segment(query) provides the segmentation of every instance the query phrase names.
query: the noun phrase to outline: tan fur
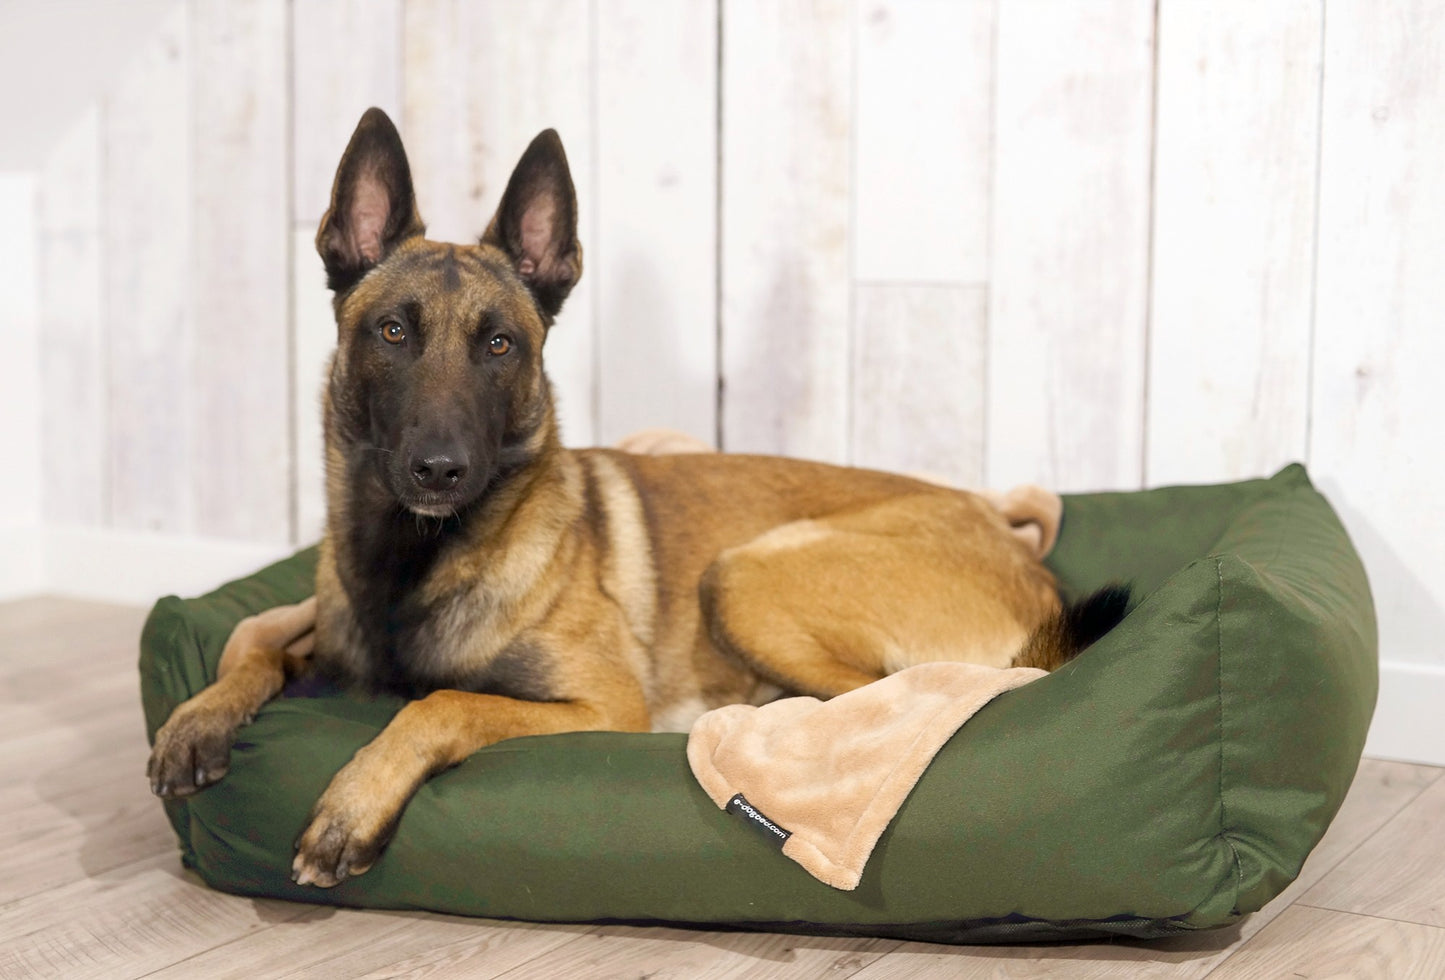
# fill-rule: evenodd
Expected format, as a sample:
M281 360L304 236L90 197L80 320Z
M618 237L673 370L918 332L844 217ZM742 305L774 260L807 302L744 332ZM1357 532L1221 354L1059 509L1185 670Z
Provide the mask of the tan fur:
M295 879L328 887L371 866L417 785L482 747L513 736L593 729L629 731L687 727L700 711L728 703L765 700L784 690L830 697L916 663L946 658L1007 667L1060 609L1053 578L995 509L975 495L894 475L785 459L692 452L652 455L561 448L540 355L549 327L527 290L534 273L580 274L581 247L540 262L510 254L499 217L477 246L427 242L414 211L382 261L337 297L338 345L326 397L328 526L320 551L315 601L241 624L216 684L180 707L158 734L151 762L152 786L163 795L185 795L220 777L233 731L280 689L287 673L310 668L296 653L314 639L313 661L350 676L366 676L367 637L351 586L373 574L352 544L354 484L357 435L342 431L367 378L387 377L375 331L376 314L403 298L421 308L427 348L410 365L418 414L443 408L472 382L477 324L484 312L516 333L517 352L491 376L520 412L521 464L471 506L457 542L410 587L427 616L406 656L428 688L333 778L299 840ZM374 241L332 223L346 205L340 172L332 207L317 239L323 255L368 256ZM546 696L529 699L463 691L502 669L525 672ZM566 212L564 199L523 220L525 242L532 243ZM635 446L697 450L704 446L648 436ZM381 228L362 194L362 233Z

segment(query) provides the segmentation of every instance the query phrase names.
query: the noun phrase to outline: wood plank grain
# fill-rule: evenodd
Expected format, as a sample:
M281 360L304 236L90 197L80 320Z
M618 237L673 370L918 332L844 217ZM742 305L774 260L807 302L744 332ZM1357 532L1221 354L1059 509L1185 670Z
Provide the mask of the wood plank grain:
M39 276L38 178L32 172L0 172L0 295L5 298L0 320L6 355L0 362L0 416L5 419L7 439L6 454L16 462L8 466L0 488L0 550L6 555L0 565L0 589L6 595L24 595L41 589L41 559L44 482L40 457L53 449L42 444L42 411L45 399L41 378L42 346Z
M1320 961L1353 976L1434 977L1441 960L1429 929L1351 913L1297 925L1298 904L1263 931L1256 915L1239 928L1160 942L977 948L662 929L503 924L428 915L343 911L237 899L211 892L178 867L161 812L128 774L144 752L133 694L124 689L140 610L51 599L0 603L0 695L3 718L24 704L33 706L29 736L0 735L0 758L20 762L0 794L0 863L33 884L54 886L30 890L0 909L0 976L211 976L572 976L656 971L658 976L990 977L1004 975L1088 977L1200 977L1241 948L1216 976L1274 976L1314 964L1323 943L1342 935L1337 956ZM1443 815L1445 780L1440 769L1366 759L1340 814L1301 874L1301 885L1329 868L1382 878L1381 891L1401 890L1426 903L1445 856L1429 846ZM67 649L89 651L94 676L80 675L51 655ZM1396 877L1401 867L1414 868L1416 884ZM109 864L134 854L141 860Z
M593 927L581 924L569 925L485 922L480 929L476 920L446 919L432 916L387 949L374 949L366 958L382 964L359 976L361 980L389 980L394 977L426 978L438 975L465 977L498 977L538 960L549 963L551 953L577 936L591 932ZM319 970L301 977L321 980L334 975Z
M857 466L932 474L956 486L979 487L982 479L985 383L984 354L988 294L984 287L886 284L859 284L856 295L853 361L852 460Z
M859 280L942 283L982 283L987 280L992 119L994 0L867 0L856 5L857 39L855 142L856 198L854 273Z
M1374 582L1383 658L1438 665L1445 663L1439 638L1445 628L1445 586L1439 574L1439 556L1445 553L1445 528L1433 488L1445 475L1445 458L1438 450L1438 422L1445 410L1438 368L1445 360L1445 333L1439 325L1445 290L1437 258L1445 249L1445 135L1439 124L1445 105L1445 7L1427 0L1400 0L1385 4L1340 4L1327 9L1321 157L1314 383L1310 448L1312 468L1342 514Z
M848 454L851 192L852 83L854 18L851 5L840 0L726 0L723 7L723 94L721 302L722 437L726 450L777 453L844 463Z
M598 306L598 440L606 445L637 429L666 425L712 442L717 428L717 68L718 20L715 0L659 4L643 0L602 0L597 9L596 119L596 229L587 254Z
M39 660L39 657L21 657L21 651L28 653L36 643L47 644L46 657L67 650L88 660L94 655L90 649L77 647L73 631L85 635L84 631L117 618L135 622L137 636L143 613L134 607L100 602L81 602L73 599L50 595L0 602L0 650L8 656L0 656L0 670L18 660ZM47 658L34 665L43 668L50 662ZM63 624L64 629L55 629L57 623ZM95 637L86 637L92 643Z
M111 980L140 977L273 923L299 915L306 908L278 901L239 898L204 888L193 874L179 872L173 854L137 862L17 901L0 909L0 978L25 977L101 978Z
M144 610L56 600L39 600L0 607L0 633L14 641L0 648L2 715L30 723L0 735L0 758L8 772L0 796L0 860L8 870L0 890L0 976L135 977L291 913L287 905L234 899L202 888L194 878L179 876L173 833L143 779L146 747L134 692L134 641ZM47 642L88 652L86 669L74 670L46 653Z
M1060 491L1140 485L1149 229L1153 6L1148 0L1063 4L1026 0L999 4L997 31L991 298L989 322L989 390L986 479L991 486L1033 481Z
M174 834L143 779L147 751L135 688L134 648L145 610L60 600L32 600L0 607L0 867L0 906L145 858L175 853Z
M102 327L101 264L101 124L98 106L91 106L70 126L48 156L37 185L38 260L42 391L41 417L43 446L50 447L41 457L44 516L47 522L98 527L107 520L106 416L105 355L109 339Z
M1299 899L1429 786L1441 778L1442 771L1432 767L1370 759L1364 759L1341 808L1320 842L1308 856L1297 878L1274 899L1230 930L1235 947L1258 933ZM1167 938L1150 944L1153 948L1171 953L1198 952L1219 963L1229 951L1228 947L1221 952L1217 935L1206 932Z
M401 0L308 0L290 6L293 59L291 99L292 165L292 222L315 228L328 206L333 179L340 157L362 113L371 105L382 108L401 126Z
M201 975L214 980L245 980L261 976L283 980L329 980L335 978L464 976L477 979L494 977L545 953L590 927L580 926L543 926L421 914L318 908L302 911L297 917L249 934L151 975L148 980L180 980Z
M1219 4L1165 2L1160 8L1146 478L1149 483L1206 482L1264 475L1305 456L1309 392L1309 356L1313 294L1314 227L1323 8L1318 0L1298 0L1261 7L1243 0Z
M544 128L556 128L563 139L579 199L579 232L585 253L595 226L596 180L593 159L593 29L591 0L545 0L521 5L500 0L413 0L405 5L404 93L404 133L423 217L428 221L430 237L441 240L474 241L493 214L512 169L531 139ZM592 277L585 274L570 296L546 347L546 366L557 394L564 441L575 446L595 442L595 315Z
M0 906L146 859L164 857L177 862L176 839L159 802L149 795L144 779L144 752L137 758L97 758L92 768L97 782L54 799L34 787L0 792L0 813L4 813L8 828L0 832L0 857L7 872L0 879ZM126 720L134 727L134 716Z
M1220 968L1209 975L1212 980L1297 976L1304 977L1346 977L1357 980L1434 980L1445 973L1445 929L1364 916L1357 916L1298 906L1290 907L1257 936L1232 953Z
M804 976L849 977L899 944L892 940L803 937L762 933L685 931L666 928L637 928L605 926L578 937L547 954L506 974L509 980L549 980L558 976L583 980L635 976L684 980L724 980L731 977L752 980Z
M319 540L324 526L326 511L323 424L323 399L327 373L337 340L331 292L326 286L324 269L314 246L316 226L296 226L292 244L291 305L294 323L291 339L293 426L296 520L295 545L305 545Z
M1439 829L1445 822L1445 779L1438 779L1298 900L1305 905L1445 927L1445 876L1440 873L1445 864L1445 840Z
M245 0L241 2L199 2L193 7L192 118L194 149L194 317L190 369L195 380L192 483L197 531L206 536L281 543L291 539L288 264L287 0Z
M921 943L905 943L854 975L854 980L994 980L1001 977L1046 977L1064 980L1115 980L1124 976L1134 980L1192 980L1204 977L1229 948L1229 933L1206 933L1219 947L1217 951L1157 951L1152 944L1125 941L1077 944L1015 945L980 947L951 947Z
M110 341L105 361L107 400L105 412L110 522L118 528L186 534L196 529L194 488L199 480L191 436L196 403L191 358L193 331L190 285L192 280L191 44L188 8L180 6L167 15L156 35L141 46L106 98L102 119L105 164L102 181L103 329Z

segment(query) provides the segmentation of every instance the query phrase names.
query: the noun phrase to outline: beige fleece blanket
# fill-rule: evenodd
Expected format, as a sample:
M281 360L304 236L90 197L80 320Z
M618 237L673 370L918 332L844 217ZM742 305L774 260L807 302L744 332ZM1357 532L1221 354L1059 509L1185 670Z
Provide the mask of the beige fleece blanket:
M751 823L812 875L835 888L855 889L878 839L936 753L969 718L994 697L1047 674L1035 668L995 668L959 662L936 662L917 665L827 701L798 696L760 706L730 705L703 714L690 732L686 753L695 776L714 802Z

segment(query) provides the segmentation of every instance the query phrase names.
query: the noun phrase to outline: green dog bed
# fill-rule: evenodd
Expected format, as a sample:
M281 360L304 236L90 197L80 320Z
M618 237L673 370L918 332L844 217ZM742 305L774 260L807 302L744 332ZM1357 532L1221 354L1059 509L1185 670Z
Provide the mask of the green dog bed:
M838 891L814 879L738 818L717 808L689 773L684 736L590 733L515 739L487 748L425 784L407 808L393 842L371 871L328 890L291 883L292 844L328 780L401 706L396 700L329 695L275 699L238 735L228 777L190 799L165 803L186 863L218 890L320 903L546 921L660 922L969 942L1164 935L1223 925L1259 908L1292 880L1340 806L1358 763L1377 692L1376 625L1365 573L1337 517L1297 465L1266 481L1066 497L1062 535L1049 561L1070 596L1120 580L1133 582L1137 604L1120 625L1066 669L1002 696L981 711L937 756L880 840L856 891ZM175 706L213 681L220 652L232 626L245 615L310 595L316 553L307 551L199 599L162 598L149 618L141 640L142 697L151 738Z

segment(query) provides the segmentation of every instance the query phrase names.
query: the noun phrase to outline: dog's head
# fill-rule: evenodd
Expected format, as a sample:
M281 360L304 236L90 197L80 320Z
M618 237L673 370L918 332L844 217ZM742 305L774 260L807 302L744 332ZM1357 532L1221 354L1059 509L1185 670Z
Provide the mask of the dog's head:
M373 467L386 491L405 509L428 516L447 516L477 499L503 471L535 454L554 426L550 390L542 369L542 349L550 325L581 273L575 192L561 141L552 129L539 134L525 151L479 244L448 245L426 240L400 135L384 112L373 107L364 114L339 164L328 209L315 239L334 294L339 342L330 378L328 410L332 432L352 449L347 457Z

